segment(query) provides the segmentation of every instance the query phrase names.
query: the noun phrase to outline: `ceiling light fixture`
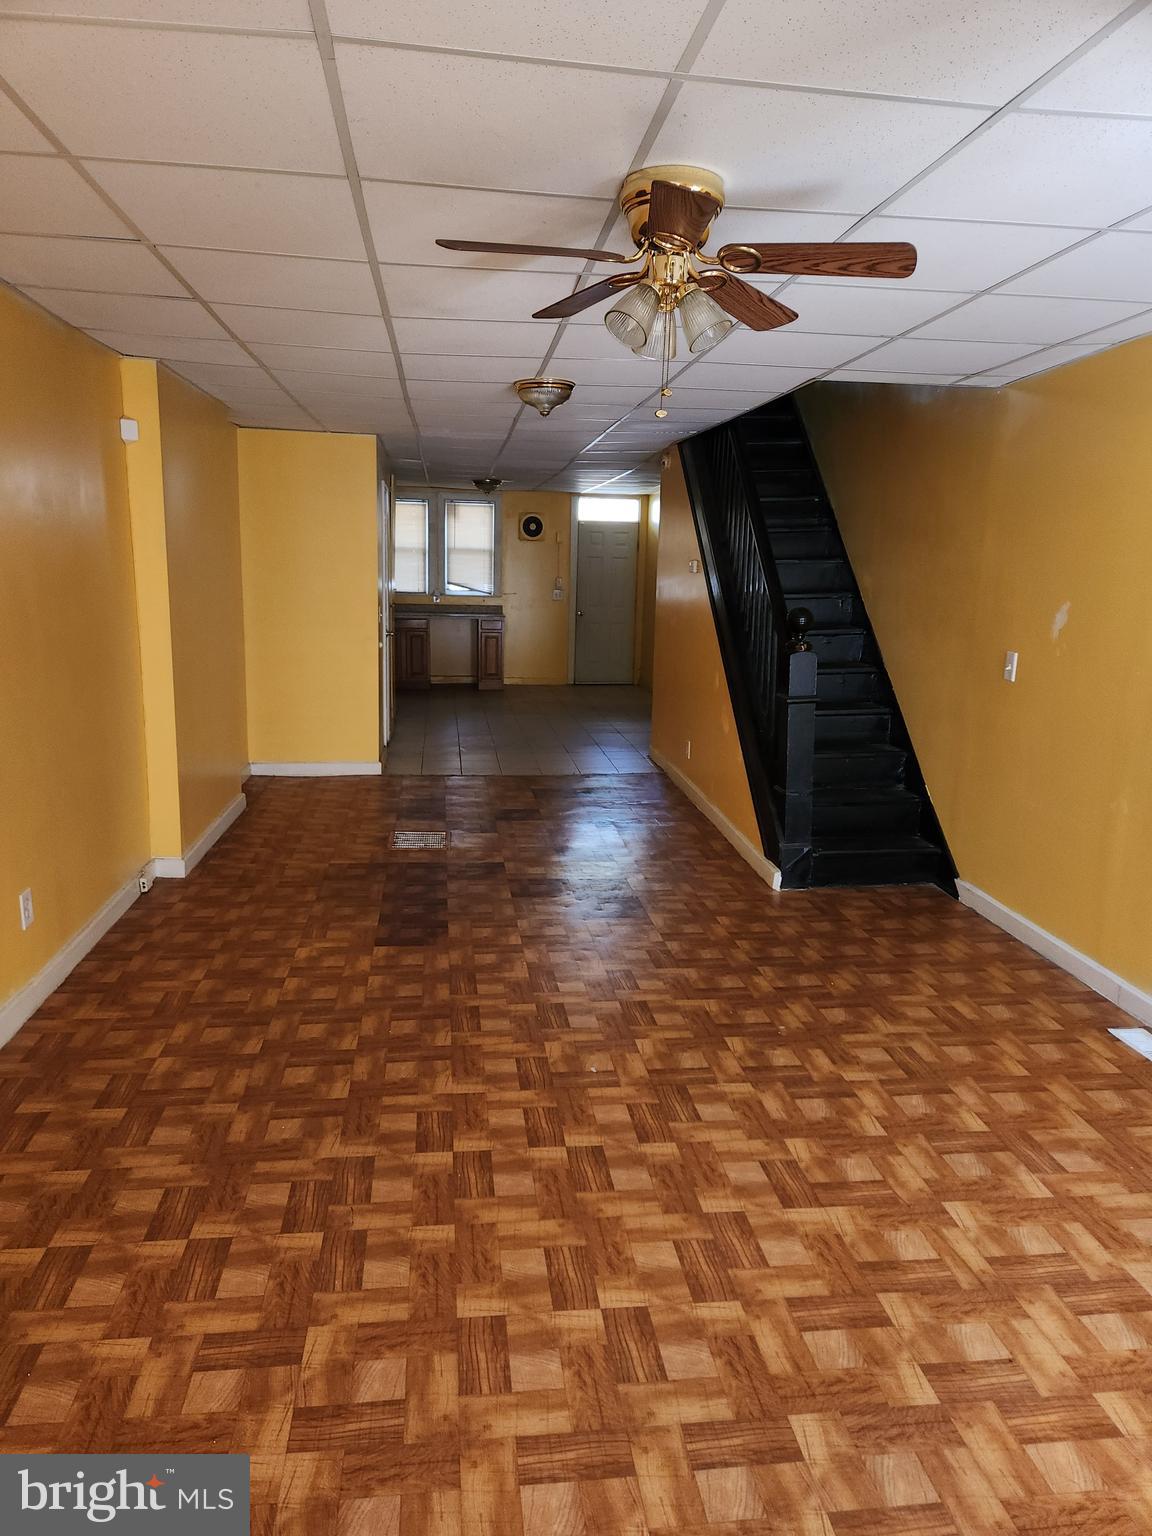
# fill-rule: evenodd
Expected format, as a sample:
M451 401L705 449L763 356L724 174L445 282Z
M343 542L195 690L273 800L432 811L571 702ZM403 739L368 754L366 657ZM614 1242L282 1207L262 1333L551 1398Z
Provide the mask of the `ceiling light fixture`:
M487 477L473 478L473 485L483 494L490 497L503 483L502 478Z
M514 387L521 401L537 410L542 417L547 417L556 407L565 403L570 397L575 387L573 381L553 378L534 378L515 381Z

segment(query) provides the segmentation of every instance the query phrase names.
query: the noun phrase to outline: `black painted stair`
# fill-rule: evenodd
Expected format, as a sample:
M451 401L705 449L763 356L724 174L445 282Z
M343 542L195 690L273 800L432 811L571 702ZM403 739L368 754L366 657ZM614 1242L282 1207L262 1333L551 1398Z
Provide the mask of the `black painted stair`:
M746 482L788 611L805 607L813 617L808 639L817 660L815 751L813 762L812 837L809 883L813 885L861 885L935 883L950 889L954 870L927 793L796 402L787 396L731 423Z

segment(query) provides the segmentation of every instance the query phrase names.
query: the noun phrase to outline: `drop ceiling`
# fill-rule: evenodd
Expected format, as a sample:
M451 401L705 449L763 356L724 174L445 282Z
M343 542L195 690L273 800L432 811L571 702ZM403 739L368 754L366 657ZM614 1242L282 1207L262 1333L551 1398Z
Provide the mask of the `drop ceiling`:
M815 379L997 388L1152 331L1152 4L1104 0L566 0L202 0L0 0L0 277L120 353L159 357L252 426L379 433L405 480L452 484L493 472L513 487L647 489L664 445ZM588 278L577 261L450 254L433 244L437 235L628 248L614 193L628 168L666 160L705 164L725 176L724 240L912 240L921 255L909 282L756 279L800 312L794 325L759 336L739 327L702 361L677 360L670 419L653 417L659 366L625 354L592 311L559 326L529 316ZM545 421L517 404L511 381L538 371L575 379L573 401Z

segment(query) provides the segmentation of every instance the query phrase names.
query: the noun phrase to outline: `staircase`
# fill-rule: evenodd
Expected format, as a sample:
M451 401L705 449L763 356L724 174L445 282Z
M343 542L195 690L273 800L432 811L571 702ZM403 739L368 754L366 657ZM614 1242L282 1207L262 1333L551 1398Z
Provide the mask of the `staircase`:
M744 720L740 733L747 763L750 748L762 761L749 775L756 800L766 844L774 842L786 886L868 885L934 883L951 890L954 870L924 784L795 401L787 396L682 445L715 608L743 608L758 581L764 588L754 625L763 628L769 608L780 655L750 687L749 656L728 656L728 647L748 651L754 623L745 614L742 640L737 614L716 612L729 683L741 676L732 698L765 718ZM713 570L756 556L759 572ZM727 442L703 442L724 433Z

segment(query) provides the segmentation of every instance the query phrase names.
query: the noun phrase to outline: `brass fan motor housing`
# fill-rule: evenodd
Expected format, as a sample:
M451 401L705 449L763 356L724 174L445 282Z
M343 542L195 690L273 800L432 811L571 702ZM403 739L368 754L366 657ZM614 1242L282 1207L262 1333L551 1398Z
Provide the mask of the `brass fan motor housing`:
M633 240L638 247L643 244L642 232L646 223L652 182L658 180L680 186L705 196L715 203L713 218L724 208L724 186L722 178L716 173L701 167L681 164L645 166L628 174L622 184L619 197L620 208L627 219ZM703 248L708 231L698 248Z

